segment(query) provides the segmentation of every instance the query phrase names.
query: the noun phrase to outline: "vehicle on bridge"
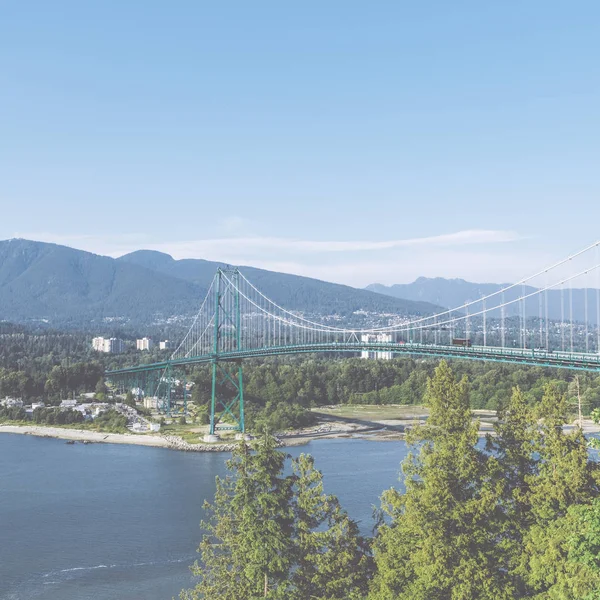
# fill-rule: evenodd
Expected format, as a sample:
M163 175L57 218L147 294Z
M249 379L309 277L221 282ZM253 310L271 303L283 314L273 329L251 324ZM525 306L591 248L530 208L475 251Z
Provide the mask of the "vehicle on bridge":
M472 343L470 339L466 338L453 338L452 341L452 345L456 346L467 347L472 347Z

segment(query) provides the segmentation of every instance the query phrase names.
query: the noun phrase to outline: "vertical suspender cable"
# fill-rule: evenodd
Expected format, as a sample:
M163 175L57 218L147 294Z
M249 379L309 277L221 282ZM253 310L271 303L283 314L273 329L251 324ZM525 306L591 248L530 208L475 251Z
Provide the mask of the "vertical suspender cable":
M545 293L545 316L546 338L546 342L545 346L547 351L549 351L549 332L548 309L548 272L546 271Z
M543 348L543 343L544 345L543 338L543 298L542 293L538 293L538 309L539 331L539 349Z
M519 330L520 341L519 345L523 348L524 347L523 340L523 286L521 286L521 294L517 306L519 314Z
M564 320L564 289L562 286L560 292L561 296L560 298L561 316L561 351L565 351Z
M589 353L589 327L588 304L588 286L587 275L586 277L586 281L584 289L584 309L585 331L585 349L586 353Z
M505 348L505 313L504 296L504 292L502 292L501 297L501 346Z
M485 348L487 345L487 319L486 306L485 297L482 302L483 318L483 344Z
M596 269L596 331L597 335L596 346L596 353L600 353L600 270ZM596 256L595 264L598 265L599 263L599 246L600 245L596 244L595 252Z
M573 297L572 282L570 279L569 284L569 309L570 331L570 350L572 354L574 350L573 327Z

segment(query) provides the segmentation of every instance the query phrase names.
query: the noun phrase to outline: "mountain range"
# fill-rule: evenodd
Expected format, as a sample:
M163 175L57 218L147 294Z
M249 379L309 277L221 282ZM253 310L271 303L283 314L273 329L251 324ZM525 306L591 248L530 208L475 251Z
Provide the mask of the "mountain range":
M392 297L415 301L431 303L449 308L455 308L506 288L510 284L482 283L474 283L459 279L431 278L421 277L411 283L386 286L378 283L369 285L364 289ZM588 308L587 314L589 323L597 323L598 317L596 309L597 293L595 289L574 289L570 290L566 289L555 289L542 293L542 313L545 317L546 293L548 305L548 318L555 320L568 319L570 314L570 300L572 296L574 321L584 322L586 313L586 293ZM506 303L535 292L536 288L524 285L518 285L509 290L502 296L497 295L486 304L488 308L499 305L502 297ZM540 315L540 293L525 300L525 315L534 316ZM520 302L515 302L505 308L505 316L518 316ZM490 311L491 316L500 317L500 310ZM475 304L474 308L481 310L482 304Z
M137 251L116 259L60 245L21 239L0 241L0 320L15 322L44 322L55 327L71 327L100 330L109 323L123 327L138 328L161 322L178 320L183 323L198 310L216 271L223 263L194 259L175 260L167 254L146 250ZM437 312L440 308L427 302L408 300L310 278L241 266L242 273L263 293L285 308L312 314L350 316L356 311L405 315L422 315Z

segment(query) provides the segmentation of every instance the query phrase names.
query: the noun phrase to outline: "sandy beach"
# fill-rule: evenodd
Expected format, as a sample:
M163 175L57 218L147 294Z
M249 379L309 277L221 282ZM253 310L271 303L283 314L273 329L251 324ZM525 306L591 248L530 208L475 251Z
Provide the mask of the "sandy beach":
M24 425L0 425L0 433L12 433L56 438L68 440L93 442L94 443L107 443L130 444L149 446L166 447L170 447L170 443L168 439L162 436L152 435L126 434L107 433L83 430L53 427L34 426Z

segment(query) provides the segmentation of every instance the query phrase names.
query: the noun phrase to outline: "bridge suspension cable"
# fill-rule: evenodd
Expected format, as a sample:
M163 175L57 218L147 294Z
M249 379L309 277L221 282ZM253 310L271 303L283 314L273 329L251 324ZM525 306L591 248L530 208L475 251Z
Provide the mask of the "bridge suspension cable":
M392 324L350 328L328 323L321 323L281 306L266 296L235 267L218 270L187 332L167 361L108 372L108 377L133 376L155 395L165 394L169 408L174 378L172 369L191 364L212 364L211 434L224 414L228 426L244 431L243 390L241 359L248 357L309 352L352 351L370 355L391 357L394 351L427 356L463 356L486 360L499 360L595 370L600 368L600 241L596 243L528 277L462 304L430 315L415 317L386 316L397 320ZM584 328L576 320L575 302L581 291L583 295ZM589 287L594 287L590 277L595 272L596 310L590 309ZM567 326L570 356L551 354L558 345L563 353L567 346ZM590 337L589 319L595 317L596 335ZM583 289L575 293L574 282L585 277ZM584 351L578 359L572 355ZM595 353L590 353L590 346L595 346ZM232 392L229 396L224 390L228 387ZM219 405L222 409L221 417L217 414ZM568 308L565 302L565 292L568 297ZM558 289L560 294L548 293Z
M565 350L567 327L569 327L569 347L573 352L575 343L575 326L573 310L573 281L598 269L599 262L578 272L551 282L548 274L592 249L598 254L599 241L585 249L531 276L474 300L435 314L406 320L390 325L365 328L350 328L320 323L284 308L269 298L240 272L234 277L228 272L222 272L223 289L215 295L215 279L211 284L206 297L188 332L173 354L172 358L187 357L214 352L214 315L218 304L223 315L229 315L229 323L219 325L226 331L235 328L230 316L236 311L241 313L241 331L239 340L235 341L232 335L221 337L222 351L232 350L238 344L243 347L273 346L289 344L302 345L335 341L359 340L361 336L401 333L409 342L417 333L420 340L427 339L432 331L432 343L441 343L440 329L450 330L449 343L454 336L458 325L462 323L465 337L469 338L473 331L474 319L481 318L483 325L482 337L484 346L488 346L488 325L494 323L493 315L500 311L500 346L506 346L506 329L507 309L515 305L518 318L519 346L525 350L532 342L535 347L535 333L530 343L529 321L537 314L539 334L539 347L548 347L550 339L548 290L560 288L560 330L561 350ZM539 288L527 288L525 284L540 276L545 275L545 283ZM537 295L537 309L528 318L527 301ZM520 287L520 293L517 297L506 299L506 293ZM569 295L568 318L566 322L565 283ZM598 313L600 313L600 291L596 291ZM233 307L235 297L240 306ZM489 302L498 297L499 302ZM597 345L600 347L600 332Z

